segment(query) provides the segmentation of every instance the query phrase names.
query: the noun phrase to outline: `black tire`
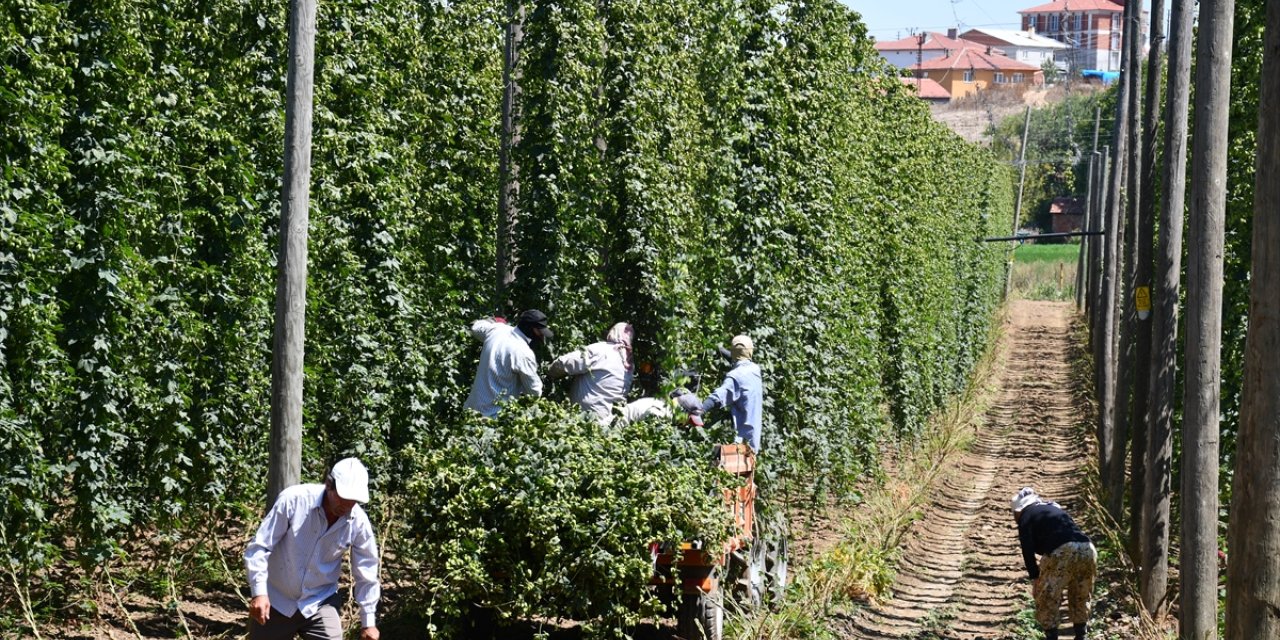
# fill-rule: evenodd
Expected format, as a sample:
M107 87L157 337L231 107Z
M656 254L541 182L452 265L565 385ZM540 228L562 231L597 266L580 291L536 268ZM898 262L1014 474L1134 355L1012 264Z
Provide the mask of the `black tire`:
M720 592L718 590L710 594L683 594L678 615L677 636L683 640L723 640L723 609Z

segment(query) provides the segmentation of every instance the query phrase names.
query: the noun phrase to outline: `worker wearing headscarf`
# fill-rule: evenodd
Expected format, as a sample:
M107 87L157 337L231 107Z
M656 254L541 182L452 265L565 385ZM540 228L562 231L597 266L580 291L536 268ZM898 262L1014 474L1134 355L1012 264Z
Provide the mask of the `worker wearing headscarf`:
M549 381L567 377L571 378L569 392L570 399L605 425L612 419L614 406L625 403L632 381L632 346L634 338L634 329L629 323L621 322L612 326L606 334L605 339L560 356L551 365L548 375Z

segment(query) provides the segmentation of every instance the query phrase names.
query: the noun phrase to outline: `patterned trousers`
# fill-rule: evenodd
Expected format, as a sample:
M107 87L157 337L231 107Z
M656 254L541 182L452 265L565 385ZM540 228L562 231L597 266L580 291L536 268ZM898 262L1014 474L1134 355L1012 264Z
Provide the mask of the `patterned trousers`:
M1040 589L1035 596L1037 621L1045 630L1058 627L1063 591L1065 590L1068 603L1069 619L1074 624L1086 623L1089 618L1089 603L1096 575L1097 552L1094 546L1087 542L1070 542L1062 545L1040 560Z

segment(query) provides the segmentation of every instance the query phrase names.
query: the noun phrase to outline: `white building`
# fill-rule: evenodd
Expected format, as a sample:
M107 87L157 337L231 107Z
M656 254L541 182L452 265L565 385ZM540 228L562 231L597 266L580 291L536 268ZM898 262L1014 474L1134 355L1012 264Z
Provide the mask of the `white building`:
M962 40L994 48L1007 57L1042 68L1045 62L1049 61L1065 69L1066 60L1057 61L1057 53L1068 51L1070 46L1062 42L1032 32L1004 29L976 28L959 35Z

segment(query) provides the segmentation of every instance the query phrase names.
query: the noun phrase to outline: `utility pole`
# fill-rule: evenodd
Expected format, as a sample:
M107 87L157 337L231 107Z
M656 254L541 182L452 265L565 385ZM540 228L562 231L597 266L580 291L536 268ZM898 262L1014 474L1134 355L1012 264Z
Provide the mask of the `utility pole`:
M1028 142L1031 113L1031 107L1027 106L1025 110L1024 125L1018 163L1019 167L1019 186L1015 209L1015 213L1012 232L1015 236L1021 222L1026 170L1026 151Z
M301 446L308 231L309 219L309 185L311 162L311 138L316 0L290 0L284 175L281 205L279 269L276 296L272 361L271 428L267 496L268 509L280 491L299 482L301 471Z
M1148 417L1150 380L1152 376L1151 356L1152 350L1151 289L1155 236L1155 151L1156 133L1160 123L1161 77L1163 73L1164 19L1164 0L1153 0L1151 13L1150 46L1147 63L1146 89L1143 103L1141 169L1138 212L1134 231L1137 248L1134 264L1133 288L1137 317L1134 334L1135 339L1132 417L1133 438L1129 478L1131 483L1128 540L1128 549L1136 564L1141 562L1140 531L1144 519L1143 515L1146 454L1151 426Z
M1012 227L1011 235L1017 235L1018 228L1021 220L1026 170L1026 151L1028 139L1031 111L1031 107L1027 106L1025 110L1024 125L1018 163L1019 167L1019 184ZM1010 296L1012 284L1013 258L1013 250L1010 250L1005 295L1006 299Z
M1183 458L1181 470L1180 637L1184 640L1213 640L1217 629L1217 570L1218 481L1221 325L1227 165L1234 0L1201 0L1196 55L1190 220L1192 241L1188 249L1188 279L1185 363L1184 415L1182 429Z
M506 290L514 279L514 246L513 235L517 213L515 201L518 194L519 184L516 174L517 168L511 156L513 147L519 142L517 99L520 91L519 52L523 37L524 6L522 0L507 0L503 69L502 127L499 154L499 197L496 230L496 278L493 305L495 313L501 312L507 302Z
M921 77L923 73L922 63L923 65L922 53L923 45L926 40L926 33L921 31L916 37L918 47L917 52L917 64L915 76L916 78L917 94L920 94Z
M1140 591L1144 606L1149 613L1156 614L1166 593L1168 578L1168 553L1171 529L1172 438L1183 236L1189 103L1190 97L1194 0L1171 0L1168 84L1166 101L1161 182L1165 194L1161 202L1155 287L1153 294L1153 345L1151 365L1148 448L1146 458L1141 532Z
M1228 568L1226 608L1226 639L1280 638L1280 617L1276 616L1277 596L1280 592L1280 525L1273 515L1280 502L1280 361L1274 355L1280 351L1280 298L1275 294L1280 278L1280 117L1280 3L1268 2L1256 159L1249 321L1245 355L1244 385L1228 537L1231 559Z

